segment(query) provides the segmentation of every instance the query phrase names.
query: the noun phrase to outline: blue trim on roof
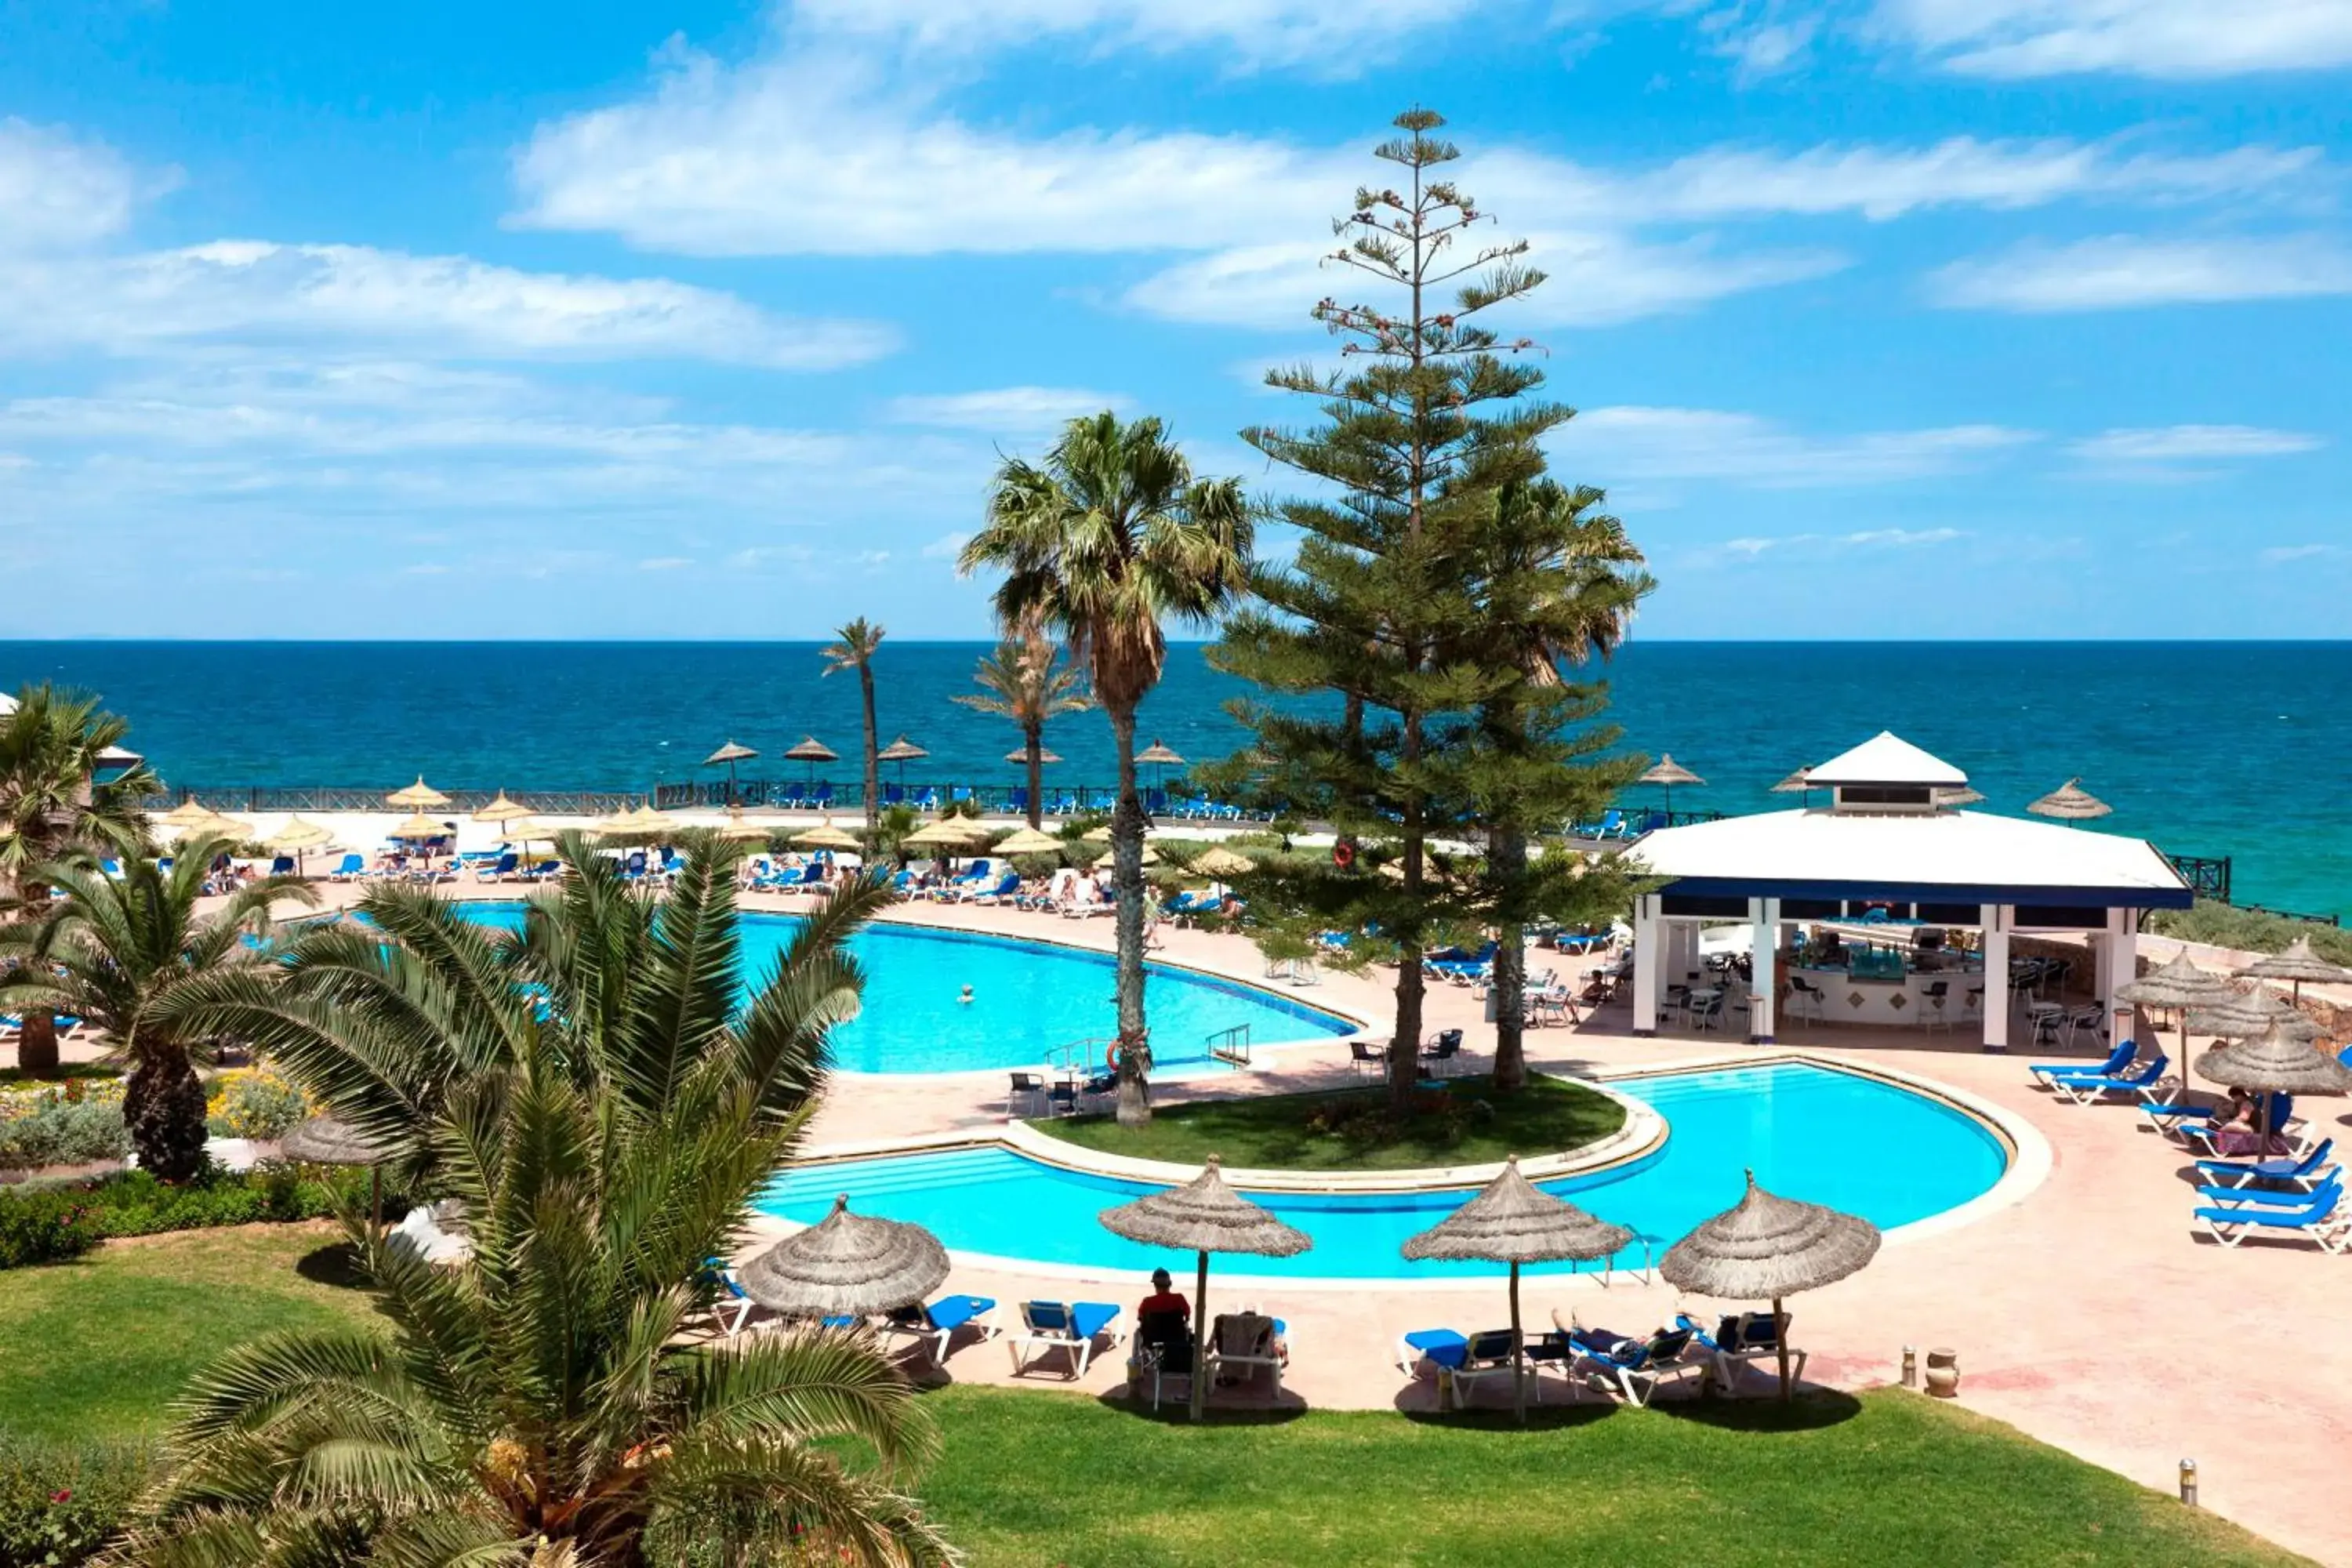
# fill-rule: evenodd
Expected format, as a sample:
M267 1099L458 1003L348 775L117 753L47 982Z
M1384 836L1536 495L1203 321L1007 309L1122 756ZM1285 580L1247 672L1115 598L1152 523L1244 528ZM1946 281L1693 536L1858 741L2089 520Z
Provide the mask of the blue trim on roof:
M1693 897L1840 899L1850 900L2033 905L2070 908L2183 910L2192 907L2195 895L2188 889L2071 888L1804 879L1759 879L1711 877L1686 877L1666 881L1657 891Z

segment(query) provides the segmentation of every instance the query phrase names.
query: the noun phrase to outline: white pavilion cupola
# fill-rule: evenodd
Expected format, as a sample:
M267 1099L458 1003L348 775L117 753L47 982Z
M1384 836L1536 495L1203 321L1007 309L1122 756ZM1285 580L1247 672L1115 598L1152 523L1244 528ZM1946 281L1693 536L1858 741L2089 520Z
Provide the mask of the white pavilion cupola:
M1965 772L1886 731L1882 732L1824 763L1804 771L1808 786L1832 790L1832 812L1843 815L1888 815L1933 813L1946 809L1948 797L1968 790Z

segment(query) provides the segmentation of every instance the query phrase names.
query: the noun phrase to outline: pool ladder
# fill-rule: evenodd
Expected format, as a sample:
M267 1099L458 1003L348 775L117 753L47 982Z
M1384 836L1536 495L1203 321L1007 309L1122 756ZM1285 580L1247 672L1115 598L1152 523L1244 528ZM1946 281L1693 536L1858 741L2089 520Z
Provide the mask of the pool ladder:
M1211 1035L1207 1037L1208 1054L1212 1059L1240 1067L1250 1066L1250 1025L1245 1023Z

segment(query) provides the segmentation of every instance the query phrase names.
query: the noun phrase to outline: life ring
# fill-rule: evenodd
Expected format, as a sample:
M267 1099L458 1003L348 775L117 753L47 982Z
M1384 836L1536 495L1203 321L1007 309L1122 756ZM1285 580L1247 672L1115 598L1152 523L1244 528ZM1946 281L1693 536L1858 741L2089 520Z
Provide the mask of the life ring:
M1355 846L1349 840L1341 839L1335 842L1332 851L1332 860L1337 868L1347 869L1353 866L1356 856Z
M1118 1070L1122 1046L1118 1040L1115 1039L1108 1043L1105 1054L1105 1062L1106 1069L1115 1074Z

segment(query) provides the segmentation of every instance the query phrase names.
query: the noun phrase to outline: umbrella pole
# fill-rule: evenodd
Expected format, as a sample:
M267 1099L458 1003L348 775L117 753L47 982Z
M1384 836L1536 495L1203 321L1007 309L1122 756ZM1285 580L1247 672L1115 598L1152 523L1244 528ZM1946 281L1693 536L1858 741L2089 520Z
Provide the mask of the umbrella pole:
M1517 1421L1524 1426L1526 1420L1523 1342L1519 1286L1520 1266L1516 1260L1510 1263L1508 1287L1512 1341L1514 1409Z
M1781 1298L1776 1297L1772 1300L1775 1331L1775 1338L1781 1397L1784 1405L1790 1403L1791 1396L1791 1386L1786 1331L1787 1317L1783 1310Z
M380 1166L371 1166L371 1232L380 1235L382 1228L381 1215L382 1211L381 1201L382 1194L381 1170Z
M1202 1417L1204 1400L1202 1372L1205 1358L1206 1298L1209 1253L1201 1249L1197 1254L1196 1289L1194 1301L1194 1351L1190 1385L1190 1418L1196 1422Z

